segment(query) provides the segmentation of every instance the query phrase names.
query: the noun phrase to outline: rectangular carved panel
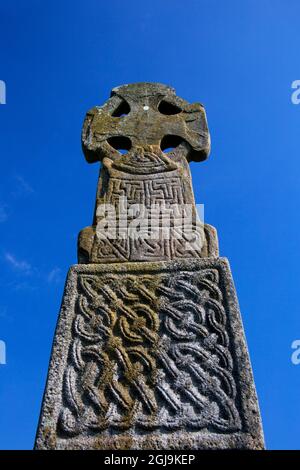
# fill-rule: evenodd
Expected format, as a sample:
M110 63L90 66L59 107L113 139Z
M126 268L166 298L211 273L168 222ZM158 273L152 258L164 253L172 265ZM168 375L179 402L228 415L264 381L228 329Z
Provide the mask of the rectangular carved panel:
M227 260L215 259L149 263L129 263L125 265L78 265L71 268L68 278L53 350L50 369L36 444L36 448L80 449L153 448L263 448L263 441L257 401L234 288Z

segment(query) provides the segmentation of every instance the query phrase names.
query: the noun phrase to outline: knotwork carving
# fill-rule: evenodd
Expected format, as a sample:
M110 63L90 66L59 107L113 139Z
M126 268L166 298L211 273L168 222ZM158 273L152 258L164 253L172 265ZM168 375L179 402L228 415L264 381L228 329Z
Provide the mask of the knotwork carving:
M242 428L236 405L236 386L234 378L230 341L226 327L226 317L217 269L208 269L200 272L163 273L131 275L107 274L100 277L92 275L80 275L78 282L77 312L73 326L73 340L69 350L68 365L65 372L63 385L64 395L64 405L59 418L58 430L61 434L74 435L85 432L99 432L104 430L137 428L144 432L156 429L191 429L198 430L206 428L214 432L233 432Z

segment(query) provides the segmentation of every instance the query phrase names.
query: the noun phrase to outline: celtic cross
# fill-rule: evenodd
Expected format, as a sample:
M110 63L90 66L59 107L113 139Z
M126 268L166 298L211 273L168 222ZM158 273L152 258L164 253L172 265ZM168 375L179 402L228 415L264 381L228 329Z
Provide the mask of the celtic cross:
M160 84L138 83L113 89L111 98L101 107L96 107L87 113L82 132L83 149L88 162L101 161L93 225L80 231L78 243L79 263L70 268L65 287L61 311L56 331L48 377L36 442L36 449L262 449L264 445L258 404L233 281L227 259L218 257L216 230L197 218L189 168L189 161L201 161L207 158L209 151L209 137L204 109L201 104L190 104L177 97L173 89Z
M210 148L210 141L205 112L203 106L198 103L191 104L176 96L174 89L164 85L152 83L139 83L114 88L108 101L101 107L96 106L87 113L83 126L82 139L83 149L88 162L100 161L102 165L99 180L93 225L82 230L79 236L78 248L79 262L87 263L167 260L185 257L203 257L216 254L217 248L215 231L212 227L205 225L202 231L197 227L197 219L188 161L204 161L208 156ZM125 199L125 206L138 204L150 210L156 203L168 208L176 206L191 208L192 222L184 234L179 233L179 219L178 214L172 217L170 237L165 237L163 233L155 237L131 239L127 232L123 230L123 236L99 237L97 233L97 225L103 218L102 208L109 203L116 208L118 223L120 220L119 205ZM157 217L157 226L163 218L166 223L166 214ZM188 244L193 239L194 245Z

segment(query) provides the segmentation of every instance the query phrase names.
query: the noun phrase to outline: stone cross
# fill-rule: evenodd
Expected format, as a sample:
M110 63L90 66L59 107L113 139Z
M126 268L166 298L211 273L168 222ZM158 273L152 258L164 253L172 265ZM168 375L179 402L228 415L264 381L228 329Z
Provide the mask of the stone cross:
M200 161L208 157L209 137L204 109L200 104L190 104L176 96L174 90L164 85L143 83L115 88L106 104L88 111L84 124L82 138L85 155L89 162L102 161L93 224L80 232L78 244L79 264L70 267L57 327L36 441L36 449L262 449L264 445L258 404L235 290L228 261L218 255L216 230L197 219L189 169L189 160ZM192 216L187 225L187 230L182 231L181 208L190 207ZM156 239L147 224L155 211L154 232L169 221L169 232L159 230ZM139 229L134 237L131 230L137 219L132 207L139 211ZM114 221L121 231L105 230Z
M199 224L196 211L188 162L205 160L209 153L210 141L205 112L203 107L200 103L191 104L177 97L173 89L165 85L149 83L140 83L118 87L112 90L112 97L101 107L96 107L88 112L83 126L82 139L84 153L88 162L102 161L102 166L98 186L93 226L85 228L79 235L78 252L79 262L85 263L170 260L178 258L216 256L218 251L216 233L212 226ZM103 219L105 204L115 205L117 221L120 222L119 203L125 200L126 207L139 204L149 213L143 217L144 223L150 222L151 210L156 205L166 208L152 225L152 236L145 237L145 231L135 238L129 236L130 216L126 228L121 235L114 233L105 237L102 232L98 233L96 227ZM165 237L165 230L157 233L162 221L166 224L171 208L173 208L170 224L170 237ZM182 213L190 210L191 217L181 237Z

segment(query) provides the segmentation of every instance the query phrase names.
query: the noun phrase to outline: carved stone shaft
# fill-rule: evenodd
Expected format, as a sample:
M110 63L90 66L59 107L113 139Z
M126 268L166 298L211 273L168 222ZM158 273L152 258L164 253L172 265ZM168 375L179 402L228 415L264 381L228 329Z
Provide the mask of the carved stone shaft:
M106 104L88 111L84 124L82 138L85 155L89 162L100 161L101 165L93 224L81 231L78 241L79 264L70 267L54 342L47 383L36 441L36 449L263 449L264 443L257 398L236 295L228 261L219 257L216 232L214 228L201 222L197 215L188 162L205 160L209 152L209 135L203 105L190 104L176 96L174 90L164 85L149 83L141 83L115 88Z

